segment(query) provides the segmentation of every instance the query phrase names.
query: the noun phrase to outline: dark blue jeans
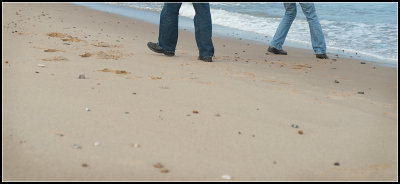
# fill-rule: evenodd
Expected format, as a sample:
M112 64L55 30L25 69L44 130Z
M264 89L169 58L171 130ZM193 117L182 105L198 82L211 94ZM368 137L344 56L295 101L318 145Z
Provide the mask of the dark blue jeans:
M199 56L204 57L210 57L214 56L214 49L212 41L212 26L210 8L209 3L192 3L195 10L194 24L195 30L195 35L197 46L199 50ZM158 43L161 48L165 51L174 53L176 48L178 37L178 17L180 8L183 3L164 3L164 5L160 17L160 21Z

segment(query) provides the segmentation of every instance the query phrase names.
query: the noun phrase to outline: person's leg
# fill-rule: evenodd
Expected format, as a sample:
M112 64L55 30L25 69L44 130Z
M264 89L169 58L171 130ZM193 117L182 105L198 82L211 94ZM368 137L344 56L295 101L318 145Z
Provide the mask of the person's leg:
M323 32L317 16L315 8L314 3L299 3L302 8L303 12L306 17L309 24L310 33L311 37L312 45L315 54L325 54L326 52L326 45Z
M291 25L295 18L297 13L296 4L294 3L284 3L285 10L285 14L280 23L276 31L272 41L270 42L270 46L271 46L279 50L281 50L287 35L289 31Z
M164 3L163 9L162 9L160 17L159 34L158 40L158 44L164 51L174 53L176 48L178 37L178 20L179 10L181 6L182 3Z
M214 55L214 48L212 40L212 23L210 9L209 3L193 3L193 6L195 10L194 24L195 30L195 35L196 41L199 51L199 56L202 57L213 57Z

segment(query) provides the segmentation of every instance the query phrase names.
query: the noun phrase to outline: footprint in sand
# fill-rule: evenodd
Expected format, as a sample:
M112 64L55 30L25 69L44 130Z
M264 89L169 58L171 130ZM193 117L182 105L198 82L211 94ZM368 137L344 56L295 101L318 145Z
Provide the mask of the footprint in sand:
M123 58L125 56L129 56L133 54L124 54L119 51L111 50L106 52L102 51L94 52L95 53L86 52L80 55L82 57L94 57L100 59L112 59L117 60Z
M68 59L64 57L60 56L56 56L56 57L47 58L41 59L44 61L68 61Z
M149 75L150 78L154 80L161 79L162 79L162 77Z
M76 37L72 37L72 36L67 34L55 32L50 32L52 33L48 33L47 36L59 38L63 41L76 42L80 42L85 40L82 40Z
M97 71L104 72L112 72L116 74L126 74L131 73L123 70L114 70L106 68L102 69L104 70L99 70Z
M117 47L118 48L122 46L118 45L113 45L108 43L102 42L97 42L99 43L91 44L92 45L98 47Z
M48 49L44 50L44 52L65 52L63 50L51 49Z

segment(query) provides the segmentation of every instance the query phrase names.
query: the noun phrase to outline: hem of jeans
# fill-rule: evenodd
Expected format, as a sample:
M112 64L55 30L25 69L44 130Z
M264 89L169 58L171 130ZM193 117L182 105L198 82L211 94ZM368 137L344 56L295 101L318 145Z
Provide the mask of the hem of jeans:
M284 47L279 48L272 44L269 44L269 46L279 50L282 50L283 48Z
M164 53L172 53L172 54L176 52L174 51L169 51L163 50Z

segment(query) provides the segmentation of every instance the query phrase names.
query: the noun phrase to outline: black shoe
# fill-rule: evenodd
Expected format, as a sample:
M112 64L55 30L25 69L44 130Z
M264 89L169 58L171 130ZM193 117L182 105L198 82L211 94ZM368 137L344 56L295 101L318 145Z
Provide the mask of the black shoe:
M328 57L325 53L323 54L316 54L316 57L320 59L328 59Z
M279 50L275 48L270 46L268 49L268 51L275 54L286 55L287 55L287 52L283 50Z
M212 62L212 57L203 57L199 56L198 59L206 62Z
M163 53L165 55L169 56L173 56L175 55L174 52L171 52L165 51L157 44L159 43L148 42L147 44L148 48L155 52L159 53Z

